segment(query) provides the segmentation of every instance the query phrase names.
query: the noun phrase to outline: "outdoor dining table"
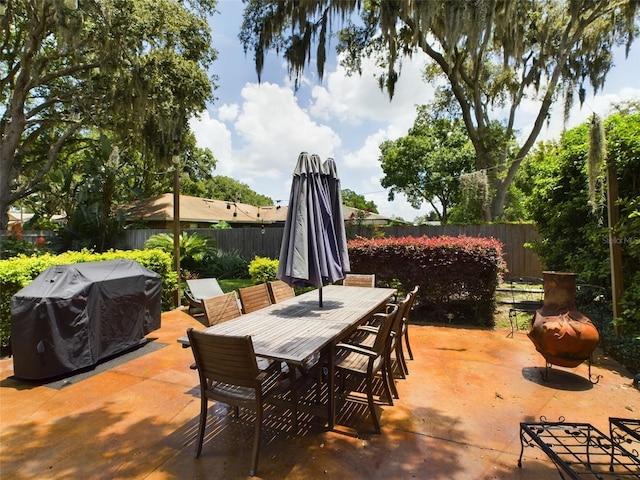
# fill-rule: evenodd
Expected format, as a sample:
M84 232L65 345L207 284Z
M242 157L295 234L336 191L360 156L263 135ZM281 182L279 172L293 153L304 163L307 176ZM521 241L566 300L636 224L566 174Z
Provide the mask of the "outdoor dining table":
M205 331L222 335L251 336L255 352L257 356L287 363L291 372L292 392L291 406L295 420L298 400L295 385L295 369L304 365L311 358L319 354L326 354L328 368L327 381L329 389L327 414L329 429L333 429L335 422L335 405L333 392L335 391L335 345L341 341L359 325L371 317L375 312L384 310L385 305L396 292L394 288L378 288L329 285L322 288L323 306L319 307L318 290L313 290L251 313L245 314L235 319L206 328ZM188 347L188 339L186 335L177 340Z

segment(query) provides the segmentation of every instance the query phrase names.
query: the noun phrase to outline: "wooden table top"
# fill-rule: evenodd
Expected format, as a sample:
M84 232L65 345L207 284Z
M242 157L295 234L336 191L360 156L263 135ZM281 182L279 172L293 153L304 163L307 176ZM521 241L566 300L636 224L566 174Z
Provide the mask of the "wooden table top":
M338 341L356 326L385 306L396 290L391 288L377 288L330 285L322 288L323 306L319 308L319 290L314 290L226 322L206 328L208 332L226 335L251 335L256 355L294 364L302 364L308 357L319 352L333 341ZM186 336L177 340L184 344L189 344Z

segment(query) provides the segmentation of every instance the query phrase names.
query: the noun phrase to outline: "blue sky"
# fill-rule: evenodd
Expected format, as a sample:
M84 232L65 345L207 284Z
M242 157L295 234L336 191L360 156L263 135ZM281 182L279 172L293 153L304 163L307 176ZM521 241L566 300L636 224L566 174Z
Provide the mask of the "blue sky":
M414 209L399 195L393 203L387 200L388 192L379 184L383 175L379 160L379 143L405 136L415 117L415 106L429 102L434 89L422 80L421 73L425 58L419 54L404 64L394 99L389 101L387 94L379 90L374 75L376 69L372 63L364 63L363 75L348 77L333 56L326 65L324 79L320 81L313 66L307 70L300 89L295 93L284 60L272 54L267 57L261 83L258 82L251 51L246 57L238 38L242 19L243 3L239 0L219 0L217 14L210 20L213 36L213 46L219 52L210 72L218 76L216 99L200 117L191 123L200 147L209 147L218 161L214 175L226 175L246 184L256 192L287 203L293 170L300 151L318 154L323 160L332 156L337 164L342 188L348 188L375 202L382 215L400 217L410 221L430 211L426 203L418 210ZM632 46L629 57L625 59L623 49L615 52L616 67L608 73L605 90L594 97L591 90L581 110L577 104L571 112L568 129L583 122L594 112L606 117L611 104L624 100L640 99L640 81L636 72L640 61L640 40ZM557 138L562 130L562 106L559 101L549 125L537 140ZM524 104L517 127L526 132L536 110L534 104ZM335 43L329 48L335 52Z

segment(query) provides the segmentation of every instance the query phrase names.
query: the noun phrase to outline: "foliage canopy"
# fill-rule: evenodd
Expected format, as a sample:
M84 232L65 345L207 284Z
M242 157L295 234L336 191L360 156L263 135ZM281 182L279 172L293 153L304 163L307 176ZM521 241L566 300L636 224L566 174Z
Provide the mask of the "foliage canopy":
M4 106L0 120L0 228L6 228L6 212L12 203L37 191L42 185L48 172L65 157L87 146L87 131L92 128L112 138L122 154L136 152L144 159L143 168L168 163L176 147L176 140L188 137L188 119L205 108L206 102L212 98L212 82L206 72L215 57L206 15L213 13L216 0L190 0L184 3L166 0L87 0L78 4L61 0L14 0L7 2L0 20L0 96Z
M414 208L419 208L423 201L428 202L436 213L439 220L445 224L448 220L450 210L459 200L459 174L473 171L475 153L462 122L441 117L432 113L428 107L422 105L418 110L417 117L407 135L394 141L385 141L380 146L380 159L382 168L385 175L381 182L383 187L390 188L389 197L392 201L397 193L404 193Z
M527 198L528 208L531 212L542 239L534 244L534 250L540 255L547 269L576 272L583 281L610 287L609 228L614 228L615 237L621 246L623 279L625 294L622 301L625 312L623 321L640 332L640 274L640 203L638 195L640 179L640 114L637 107L611 115L603 121L606 137L606 163L613 166L617 172L620 219L616 226L608 226L607 205L604 199L597 210L593 209L590 197L587 167L589 152L589 123L583 124L566 132L559 143L541 145L527 166L531 188Z

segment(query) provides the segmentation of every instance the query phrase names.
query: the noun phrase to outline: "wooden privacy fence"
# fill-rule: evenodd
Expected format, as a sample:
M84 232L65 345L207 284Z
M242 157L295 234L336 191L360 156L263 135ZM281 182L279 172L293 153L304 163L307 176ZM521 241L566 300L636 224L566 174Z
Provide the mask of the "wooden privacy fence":
M376 231L384 231L385 237L426 236L456 236L463 235L496 238L503 243L504 257L509 269L506 277L535 276L540 277L544 268L537 255L529 249L525 248L524 244L540 238L532 224L489 224L491 225L395 226L385 227ZM221 251L228 252L235 251L244 256L250 258L257 256L278 259L283 232L283 227L269 227L264 229L253 227L229 229L186 229L182 231L213 238ZM146 240L152 235L160 233L173 233L168 229L147 229L145 230L127 230L119 238L116 247L123 249L142 249ZM350 226L347 231L350 237L355 235L370 238L376 233L372 227L362 226Z

